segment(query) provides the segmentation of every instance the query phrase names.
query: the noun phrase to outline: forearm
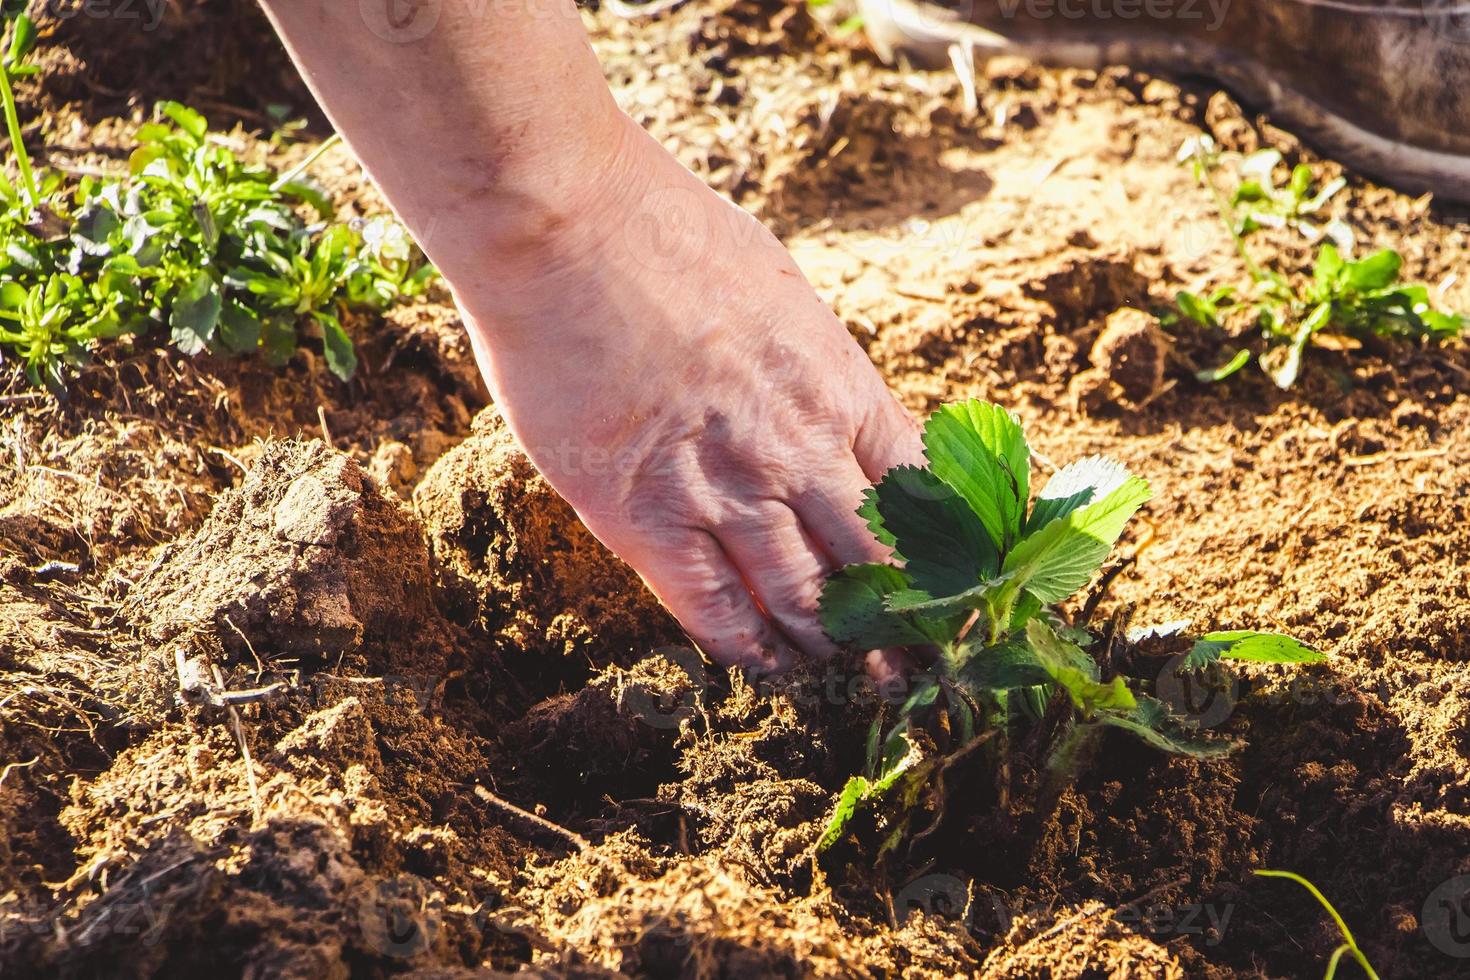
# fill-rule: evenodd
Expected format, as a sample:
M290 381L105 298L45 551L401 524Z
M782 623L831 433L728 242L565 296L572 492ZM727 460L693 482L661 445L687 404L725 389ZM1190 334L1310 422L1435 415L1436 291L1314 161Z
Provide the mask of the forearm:
M604 173L617 153L624 121L607 88L572 0L422 0L416 9L399 0L261 0L301 72L330 119L430 257L466 302L504 285L486 281L487 271L537 261L535 244L574 213L595 189L587 177Z

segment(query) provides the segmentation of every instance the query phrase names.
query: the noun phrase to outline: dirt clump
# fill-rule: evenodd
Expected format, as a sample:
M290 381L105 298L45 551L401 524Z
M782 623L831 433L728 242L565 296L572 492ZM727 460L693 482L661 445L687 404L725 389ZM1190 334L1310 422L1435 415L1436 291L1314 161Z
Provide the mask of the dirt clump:
M321 684L294 689L281 703L243 707L239 730L204 712L189 713L120 754L106 773L76 785L60 821L77 843L78 870L43 910L67 925L63 933L16 929L15 960L86 973L122 953L137 957L137 976L219 970L244 962L281 976L346 976L359 967L431 960L447 965L493 959L499 938L477 911L500 901L495 882L508 883L522 846L490 820L468 790L492 770L488 744L443 719L401 688L324 678ZM131 949L138 935L118 927L119 916L148 913L146 952ZM248 771L240 740L252 747Z
M681 858L656 869L599 875L587 866L603 868L613 862L601 852L574 856L535 872L543 895L566 895L562 881L599 882L593 888L559 904L548 903L535 910L545 936L576 951L587 963L622 974L711 978L766 977L875 977L899 974L920 977L956 976L972 971L976 961L966 938L939 919L911 915L901 930L893 930L847 913L825 893L802 899L749 882L738 868L712 858Z
M1088 411L1096 411L1109 401L1136 407L1156 397L1163 386L1169 346L1154 317L1137 309L1123 308L1110 315L1088 355L1092 368L1080 374L1070 383L1074 396Z
M576 693L559 694L539 703L500 733L508 757L516 760L518 771L530 777L541 790L537 798L567 800L579 808L594 807L606 797L621 798L653 794L661 782L674 778L675 743L682 723L694 716L700 705L705 681L704 668L693 651L687 649L672 657L654 654L625 668L613 665L601 671Z
M828 787L840 781L828 721L845 707L812 695L821 675L814 669L773 681L752 682L733 669L727 676L727 694L710 698L698 721L683 728L678 780L660 789L660 799L677 804L688 824L690 846L697 852L716 852L728 863L741 866L754 882L802 885L809 880L813 848L832 797Z
M413 664L428 670L443 666L448 626L436 608L426 544L413 517L382 493L353 460L314 440L269 443L238 488L225 491L200 529L158 552L148 573L129 594L124 609L146 639L160 646L206 633L238 661L247 658L285 661L305 668L347 665L368 673L393 673Z
M513 649L554 658L590 658L593 663L632 663L657 645L680 641L683 633L631 568L612 555L583 525L522 451L493 406L476 416L470 436L434 465L415 492L414 506L429 532L433 558L459 617L479 623Z
M244 121L252 125L271 125L284 112L320 120L319 112L260 8L217 0L171 0L167 3L119 3L87 6L80 0L54 0L29 5L41 36L46 39L35 58L44 69L37 78L37 99L50 113L79 108L93 121L121 114L138 105L149 107L158 99L184 99L201 108L209 108L220 122Z

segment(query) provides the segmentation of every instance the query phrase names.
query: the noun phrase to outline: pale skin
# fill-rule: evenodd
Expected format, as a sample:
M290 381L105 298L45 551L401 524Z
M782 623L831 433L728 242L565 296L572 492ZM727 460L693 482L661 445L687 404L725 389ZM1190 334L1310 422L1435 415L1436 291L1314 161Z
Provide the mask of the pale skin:
M815 606L824 577L843 563L887 558L854 512L864 487L893 465L920 460L917 426L778 241L754 219L710 190L615 106L571 0L420 0L417 10L404 0L263 0L264 6L324 110L455 293L489 391L530 459L600 540L637 570L704 652L721 663L772 671L837 652L818 624ZM888 654L870 656L869 670L886 678L898 661Z

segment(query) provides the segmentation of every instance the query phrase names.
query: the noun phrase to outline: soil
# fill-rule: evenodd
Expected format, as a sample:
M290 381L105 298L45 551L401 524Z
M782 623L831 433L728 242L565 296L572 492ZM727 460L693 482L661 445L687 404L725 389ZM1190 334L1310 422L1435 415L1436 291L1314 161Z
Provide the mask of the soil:
M1175 150L1201 131L1234 151L1273 146L1327 178L1342 169L1214 88L1135 73L1046 70L1007 58L983 66L979 115L968 117L954 76L883 68L855 37L828 34L804 7L767 0L721 0L638 21L586 14L618 100L692 169L775 229L911 410L978 395L1014 408L1046 461L1111 454L1154 484L1101 611L1119 621L1287 629L1332 655L1311 670L1247 669L1240 687L1188 705L1244 749L1210 763L1166 758L1121 737L1104 741L1076 783L1047 798L1019 771L1008 800L958 766L931 835L878 861L883 815L860 815L851 838L815 860L811 851L879 703L848 662L758 684L700 661L634 575L586 532L520 453L485 396L447 294L350 324L364 367L344 385L305 349L283 370L136 345L87 368L64 403L31 393L12 366L0 368L0 970L16 976L658 975L675 976L1296 977L1320 972L1339 937L1305 891L1250 875L1265 866L1304 873L1334 901L1383 977L1462 977L1451 879L1470 873L1470 526L1470 352L1398 343L1310 351L1300 384L1282 393L1254 366L1219 386L1194 380L1232 341L1148 316L1179 289L1245 282L1245 269ZM166 4L155 32L119 33L107 17L44 22L43 74L22 87L22 117L55 163L116 160L131 126L158 97L200 104L245 152L287 162L309 148L284 118L313 117L303 89L254 6L203 1ZM1465 217L1351 175L1333 208L1366 247L1397 247L1408 277L1443 286L1444 306L1470 308L1470 283L1456 275L1470 229ZM340 149L318 167L345 214L383 206ZM1251 240L1257 259L1300 274L1312 256L1292 233L1266 230Z

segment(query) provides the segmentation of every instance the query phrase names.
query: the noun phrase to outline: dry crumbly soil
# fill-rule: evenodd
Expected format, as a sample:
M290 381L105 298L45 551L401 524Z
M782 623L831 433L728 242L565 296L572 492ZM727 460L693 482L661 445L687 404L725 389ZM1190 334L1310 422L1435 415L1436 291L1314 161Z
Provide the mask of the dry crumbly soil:
M18 976L613 975L705 976L1288 977L1314 974L1338 941L1323 913L1289 885L1251 878L1253 867L1304 872L1335 901L1384 977L1460 977L1466 964L1434 889L1470 869L1470 610L1462 567L1469 557L1470 354L1401 344L1311 353L1302 383L1283 394L1253 368L1217 387L1193 380L1224 343L1187 328L1165 336L1144 312L1182 288L1244 281L1244 270L1175 149L1203 130L1229 150L1274 146L1327 177L1341 169L1215 90L1131 73L1054 71L1002 59L983 67L980 114L967 119L953 77L881 68L855 39L832 40L799 5L724 0L637 22L587 15L618 100L696 172L777 231L910 409L977 395L1014 407L1046 460L1107 452L1150 479L1157 493L1122 548L1134 560L1113 583L1106 611L1122 618L1287 629L1331 653L1330 663L1293 677L1265 668L1199 711L1247 748L1219 762L1170 761L1122 739L1107 742L1079 782L1048 807L1000 806L956 790L928 842L874 866L872 818L818 863L810 851L878 703L842 666L757 685L679 652L679 630L534 472L487 402L447 295L352 324L364 370L350 385L335 382L308 351L282 371L137 346L85 371L65 404L34 396L0 364L0 972ZM131 125L159 97L199 103L248 152L296 160L306 147L262 139L273 117L309 113L309 100L253 6L184 0L147 36L95 17L45 22L44 75L23 89L22 117L54 163L116 160ZM1470 285L1454 277L1470 228L1460 216L1351 176L1334 207L1367 246L1399 248L1409 276L1445 286L1445 305L1470 309ZM320 173L349 215L382 207L344 153L325 157ZM1252 248L1286 272L1306 269L1308 248L1269 231ZM235 707L220 692L270 689Z

